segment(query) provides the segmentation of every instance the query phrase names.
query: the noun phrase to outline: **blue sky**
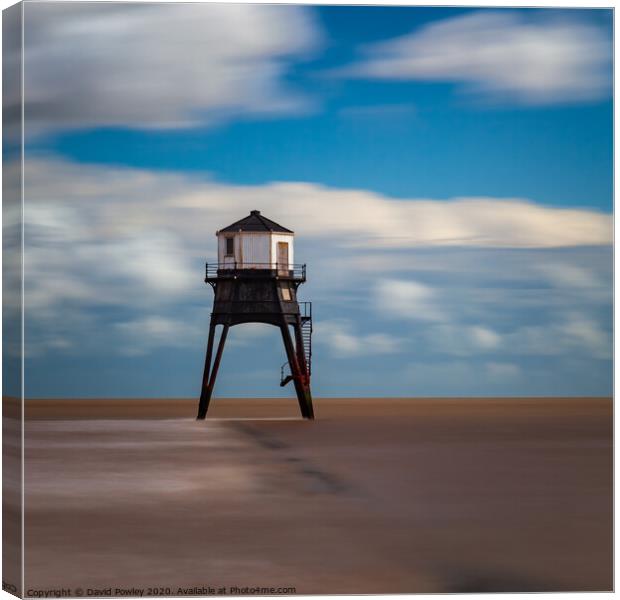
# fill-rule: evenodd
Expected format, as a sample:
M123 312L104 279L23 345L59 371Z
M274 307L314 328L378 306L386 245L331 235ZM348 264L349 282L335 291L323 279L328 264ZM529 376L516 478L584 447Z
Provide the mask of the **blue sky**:
M215 254L214 232L255 208L297 232L296 256L310 266L303 297L315 301L314 395L321 396L499 395L610 394L612 383L612 181L611 11L601 10L176 5L50 4L26 4L26 224L27 396L193 396L198 391L212 292L202 281L202 263ZM275 328L234 328L215 395L279 396L278 369L284 358Z
M76 160L130 165L143 168L190 170L215 174L219 180L252 184L273 181L310 181L337 187L360 187L403 198L416 197L447 198L460 195L489 195L497 197L526 197L541 203L597 207L610 212L612 199L612 98L604 95L586 103L564 96L557 101L525 105L510 101L493 104L469 99L450 81L345 80L328 76L329 71L356 59L364 45L407 34L433 22L490 12L485 10L371 7L317 7L313 12L324 37L324 51L316 50L287 73L285 79L315 103L306 113L265 120L244 116L208 128L194 127L177 131L130 130L126 127L61 133L41 145ZM533 21L549 19L596 25L610 36L611 12L599 10L544 10L510 11L511 16L525 14Z

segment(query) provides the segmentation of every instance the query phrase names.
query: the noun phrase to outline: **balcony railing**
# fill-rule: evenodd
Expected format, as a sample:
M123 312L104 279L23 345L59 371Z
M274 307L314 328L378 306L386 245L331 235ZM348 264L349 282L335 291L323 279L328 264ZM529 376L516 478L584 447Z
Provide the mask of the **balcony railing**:
M306 281L306 264L279 263L275 262L267 263L254 263L230 261L222 263L206 263L205 272L205 281L213 280L235 276L247 276L249 277L263 275L266 271L270 276Z

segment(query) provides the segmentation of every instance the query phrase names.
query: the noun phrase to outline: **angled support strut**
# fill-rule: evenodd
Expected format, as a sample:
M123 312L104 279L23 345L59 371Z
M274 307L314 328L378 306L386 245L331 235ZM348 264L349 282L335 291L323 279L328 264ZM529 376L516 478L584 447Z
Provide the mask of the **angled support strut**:
M214 363L212 369L210 365L213 349L215 333L215 326L212 322L210 327L208 344L203 375L203 379L197 419L205 419L208 409L219 368L226 339L230 324L224 324L223 329L219 341Z

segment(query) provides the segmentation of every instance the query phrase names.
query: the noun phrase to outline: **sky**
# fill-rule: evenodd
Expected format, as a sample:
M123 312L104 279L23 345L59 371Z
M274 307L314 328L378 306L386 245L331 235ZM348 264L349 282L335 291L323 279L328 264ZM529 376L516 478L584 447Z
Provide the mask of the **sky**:
M25 3L24 49L26 397L189 397L198 395L212 300L212 289L203 282L205 261L216 258L215 231L257 209L296 233L295 259L308 264L308 281L300 290L301 300L312 300L315 325L312 384L314 396L609 395L612 391L612 12L608 10L512 9L199 4ZM279 387L279 366L286 360L277 329L259 324L232 328L215 391L215 396L292 396L293 389ZM6 186L18 174L19 122L5 125ZM18 55L4 54L9 70L19 68ZM8 105L19 113L19 96L8 94Z

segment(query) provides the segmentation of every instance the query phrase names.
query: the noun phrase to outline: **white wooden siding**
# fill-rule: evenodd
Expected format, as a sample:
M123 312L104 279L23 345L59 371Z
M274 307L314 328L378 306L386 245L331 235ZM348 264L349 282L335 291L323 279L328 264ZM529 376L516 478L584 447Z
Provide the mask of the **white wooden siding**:
M288 249L289 263L291 266L294 262L294 255L293 244L294 236L290 234L271 234L271 259L274 264L277 259L277 246L278 242L286 242L289 247Z
M270 243L270 234L246 233L239 234L241 241L241 261L243 264L243 268L268 268L267 265L270 261L269 253Z
M238 261L239 253L239 245L238 234L223 234L218 236L218 263L227 265L234 266L234 263ZM226 238L233 237L234 241L234 256L226 256Z
M267 265L275 260L275 249L272 260L270 252L272 246L271 241L272 234L266 233L260 233L242 232L240 233L229 234L223 233L218 235L218 262L232 266L236 263L237 268L267 268ZM226 237L234 237L234 257L226 257Z

